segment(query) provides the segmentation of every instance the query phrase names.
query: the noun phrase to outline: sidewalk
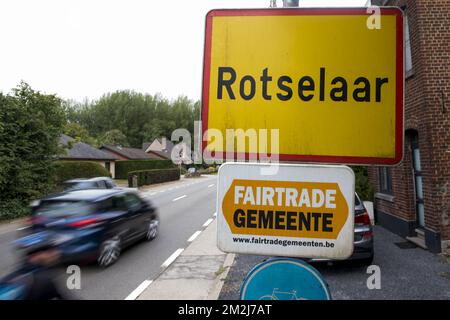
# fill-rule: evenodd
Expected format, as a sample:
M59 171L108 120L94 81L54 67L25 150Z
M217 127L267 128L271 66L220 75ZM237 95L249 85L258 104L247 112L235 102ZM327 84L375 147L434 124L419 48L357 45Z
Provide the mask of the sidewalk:
M27 222L28 217L20 217L22 218L17 218L9 220L0 221L0 234L6 233L17 230L25 226L26 220Z
M234 259L234 254L227 254L217 249L216 244L216 218L178 257L175 261L170 264L138 297L139 300L163 300L167 299L174 300L217 300L230 267Z

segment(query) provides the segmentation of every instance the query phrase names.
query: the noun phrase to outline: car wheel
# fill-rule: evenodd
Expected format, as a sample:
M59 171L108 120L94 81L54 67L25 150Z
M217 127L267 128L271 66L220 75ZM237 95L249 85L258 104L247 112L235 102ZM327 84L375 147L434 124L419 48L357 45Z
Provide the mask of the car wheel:
M107 267L113 264L119 259L121 251L121 242L120 238L116 237L103 241L100 247L100 252L97 261L99 266L103 267Z
M159 221L156 219L154 219L149 222L146 234L146 240L150 241L157 237L158 231Z

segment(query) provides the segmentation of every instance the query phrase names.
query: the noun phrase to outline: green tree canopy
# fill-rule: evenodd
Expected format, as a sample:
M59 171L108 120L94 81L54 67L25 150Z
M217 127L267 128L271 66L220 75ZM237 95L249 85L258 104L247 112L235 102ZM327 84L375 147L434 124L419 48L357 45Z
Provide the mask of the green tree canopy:
M24 209L30 200L37 198L49 191L53 185L53 163L60 150L58 141L66 121L65 113L60 99L54 95L48 95L35 91L27 84L23 82L9 94L5 95L0 92L0 181L0 218L11 217L24 213Z
M65 134L73 138L77 141L81 141L83 142L94 146L97 145L97 140L89 135L88 131L82 126L80 124L72 122L67 122L64 127L63 130L64 134Z
M182 96L172 101L166 99L159 95L155 95L143 94L132 91L117 91L113 93L106 94L96 101L89 102L85 102L81 104L71 103L68 104L68 117L70 121L78 124L87 129L89 135L100 140L103 135L112 130L118 130L124 134L128 143L130 146L140 148L143 142L151 142L156 138L162 136L170 137L173 130L179 128L184 128L189 129L193 138L194 120L198 120L200 116L200 102L194 102L186 97Z
M113 129L113 130L108 131L100 137L99 141L101 145L116 145L125 146L125 147L129 145L127 139L127 138L121 131L117 129Z

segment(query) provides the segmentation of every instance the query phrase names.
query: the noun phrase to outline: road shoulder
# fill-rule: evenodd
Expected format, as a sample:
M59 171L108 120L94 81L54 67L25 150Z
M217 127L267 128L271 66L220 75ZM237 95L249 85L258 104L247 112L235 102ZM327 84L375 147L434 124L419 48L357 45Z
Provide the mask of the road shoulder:
M219 250L216 245L216 220L214 220L199 236L185 249L179 255L156 279L150 281L148 286L138 297L139 300L163 300L167 299L176 300L217 300L221 291L224 281L233 262L234 258L234 254L228 254Z

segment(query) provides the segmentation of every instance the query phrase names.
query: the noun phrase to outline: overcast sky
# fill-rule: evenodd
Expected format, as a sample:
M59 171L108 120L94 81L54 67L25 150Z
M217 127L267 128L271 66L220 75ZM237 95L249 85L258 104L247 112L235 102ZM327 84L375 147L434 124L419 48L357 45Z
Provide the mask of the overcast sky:
M215 8L238 8L269 7L270 0L96 0L1 0L0 5L0 91L8 92L22 80L28 82L34 89L49 93L55 93L63 98L82 101L86 98L95 99L105 93L121 89L129 89L152 94L159 93L171 99L183 94L195 100L200 99L204 32L204 17L209 10ZM367 0L300 0L301 6L364 6ZM278 6L282 6L282 1L278 0Z

